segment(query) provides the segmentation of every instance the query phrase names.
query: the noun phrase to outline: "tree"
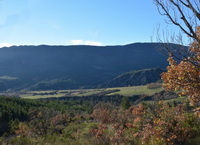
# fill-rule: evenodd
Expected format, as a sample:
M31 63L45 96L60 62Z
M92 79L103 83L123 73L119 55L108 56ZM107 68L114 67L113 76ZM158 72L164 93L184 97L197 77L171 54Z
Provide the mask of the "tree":
M191 38L196 40L196 41L200 43L200 39L197 34L196 32L196 28L199 24L200 18L200 1L198 0L153 0L157 7L160 14L168 17L168 21L166 21L175 25L180 28L183 32Z
M174 35L171 36L170 42L172 41L174 43L185 44L183 38L184 33L191 41L198 41L196 42L200 43L200 39L197 34L197 28L200 24L200 1L198 0L153 0L160 14L167 17L166 21L168 24L172 24L176 26L180 29L182 33ZM171 56L179 60L189 61L195 65L195 60L193 60L194 56L194 53L189 50L188 47L182 47L181 45L173 47L172 45L165 45L164 47ZM161 40L159 35L158 39ZM190 59L188 59L188 56L190 56ZM168 37L170 36L165 36Z
M130 108L130 106L131 106L129 102L129 98L125 96L122 98L121 105L121 107L125 110Z
M189 37L192 41L187 49L183 48L183 49L179 48L174 50L168 47L165 47L169 55L168 62L169 60L169 65L166 72L162 74L162 78L164 82L164 86L167 90L174 91L179 91L181 95L188 95L191 105L196 105L200 103L200 0L154 0L154 1L161 15L167 16L169 22L176 26L185 34ZM177 35L176 39L181 39L181 37ZM175 61L175 58L179 60L179 62Z

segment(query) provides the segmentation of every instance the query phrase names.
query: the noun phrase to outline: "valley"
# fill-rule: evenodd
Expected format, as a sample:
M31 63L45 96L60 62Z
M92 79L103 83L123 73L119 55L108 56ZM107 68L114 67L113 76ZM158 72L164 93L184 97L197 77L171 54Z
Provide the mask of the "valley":
M93 1L87 0L77 1L73 0L54 1L24 0L20 1L2 0L0 4L0 110L0 145L200 145L200 0L179 0L127 1Z
M186 138L182 138L182 134L192 128L191 138L188 143L192 142L193 145L195 139L199 140L199 123L198 119L192 112L195 108L190 106L186 96L180 96L175 92L168 92L164 90L161 75L165 70L168 63L163 55L159 51L162 46L160 43L136 43L120 46L49 46L45 45L37 46L14 46L0 49L0 135L0 144L85 144L111 144L109 143L141 144L142 138L136 134L140 133L144 137L146 133L151 134L151 130L156 131L158 127L165 134L177 135L181 142L185 142ZM170 131L166 130L165 125L173 126ZM183 122L178 127L173 122ZM151 124L152 127L150 131L145 127ZM160 139L168 141L169 137L163 137ZM190 123L192 118L195 124ZM173 43L169 45L176 47ZM182 133L177 134L177 130Z
M145 86L141 86L123 87L113 88L95 89L85 89L67 90L59 90L41 91L28 91L19 93L19 97L27 99L35 99L48 98L71 97L81 97L85 96L85 97L89 96L93 96L100 95L102 94L106 96L115 95L120 95L130 97L130 96L139 95L153 95L163 90L163 89L161 86L157 88L149 89L146 84Z

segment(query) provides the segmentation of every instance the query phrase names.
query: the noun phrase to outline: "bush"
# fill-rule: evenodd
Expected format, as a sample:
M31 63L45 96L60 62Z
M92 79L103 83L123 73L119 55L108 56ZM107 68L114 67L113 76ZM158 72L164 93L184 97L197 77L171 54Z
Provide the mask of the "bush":
M162 86L162 84L160 83L150 83L152 84L148 84L147 87L149 89L155 89L163 87Z

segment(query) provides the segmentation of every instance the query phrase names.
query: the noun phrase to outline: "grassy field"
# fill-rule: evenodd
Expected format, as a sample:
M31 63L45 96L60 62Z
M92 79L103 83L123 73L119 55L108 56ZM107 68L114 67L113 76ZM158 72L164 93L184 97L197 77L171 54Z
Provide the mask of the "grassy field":
M110 95L119 94L125 96L141 95L144 94L148 95L152 95L163 90L163 88L159 87L161 88L152 89L148 89L147 86L135 86L131 87L127 87L115 88L113 89L117 89L121 90L118 92L107 94Z
M4 76L0 76L0 80L17 80L19 78L14 77Z
M82 96L88 96L103 93L107 95L113 95L117 94L125 96L130 96L146 94L147 95L152 95L163 90L163 88L162 87L153 89L148 89L148 87L146 86L133 86L131 87L123 87L115 88L97 89L88 89L70 90L61 90L57 91L53 90L49 91L32 91L24 92L20 94L20 97L24 98L33 99L45 98L58 97L64 97ZM109 93L109 91L114 91L112 90L116 90L115 92Z
M186 102L188 97L186 96L181 96L183 97L179 97L174 99L166 100L166 102L171 103L175 102L173 101L180 102Z

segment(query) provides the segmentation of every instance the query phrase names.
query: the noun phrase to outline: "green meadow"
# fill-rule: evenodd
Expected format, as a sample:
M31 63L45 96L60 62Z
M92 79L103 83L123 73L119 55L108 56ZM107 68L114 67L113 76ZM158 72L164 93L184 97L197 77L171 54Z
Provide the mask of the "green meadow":
M151 89L148 88L147 85L143 85L145 86L140 86L122 87L115 88L97 89L86 89L68 90L59 90L57 91L53 90L45 91L30 91L24 92L20 94L20 97L28 99L35 99L44 98L61 97L69 97L78 96L80 97L85 96L89 96L93 95L102 94L102 93L109 96L110 95L117 95L130 96L146 94L147 95L152 95L159 92L163 90L163 88L162 87Z

